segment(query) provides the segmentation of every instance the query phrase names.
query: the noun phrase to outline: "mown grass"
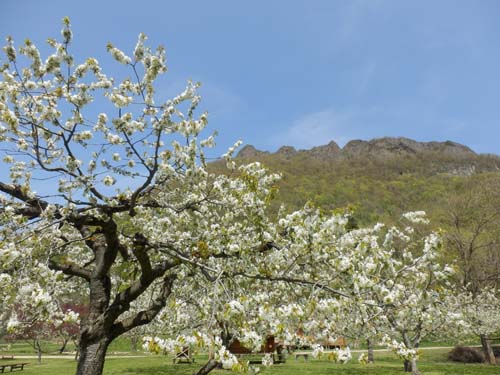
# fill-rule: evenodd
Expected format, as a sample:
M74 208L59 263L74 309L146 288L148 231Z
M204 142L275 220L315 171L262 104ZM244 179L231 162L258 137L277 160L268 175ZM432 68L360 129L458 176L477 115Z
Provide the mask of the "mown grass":
M302 358L296 361L291 356L285 364L276 365L269 368L261 368L264 375L404 375L402 363L389 352L376 352L376 364L362 366L356 362L356 352L352 362L346 365L337 364L324 360L311 359L307 362ZM104 375L190 375L196 372L207 359L206 356L198 356L196 364L181 364L173 365L170 357L152 355L138 358L114 358L110 355L106 361ZM466 365L453 363L446 360L447 349L435 349L433 350L425 350L419 363L419 367L423 375L500 375L500 366L494 366L471 364ZM23 374L52 375L71 375L75 373L76 361L69 359L43 359L41 364L37 364L35 359L21 360L29 363ZM225 370L215 370L214 375L231 374ZM6 363L10 361L1 361Z

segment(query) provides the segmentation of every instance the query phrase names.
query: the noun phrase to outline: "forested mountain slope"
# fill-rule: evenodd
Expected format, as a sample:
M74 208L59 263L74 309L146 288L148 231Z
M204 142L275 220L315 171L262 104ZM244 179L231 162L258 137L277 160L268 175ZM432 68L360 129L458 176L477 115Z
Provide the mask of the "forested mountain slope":
M425 210L439 225L453 199L464 194L475 185L485 186L500 181L500 156L477 154L464 145L452 142L419 142L405 138L381 138L368 141L353 140L341 148L334 142L307 150L297 150L289 146L284 146L274 153L260 151L249 145L242 148L238 155L238 162L260 161L272 171L283 173L274 207L285 204L288 209L300 208L307 200L326 209L350 208L359 224L368 224L378 221L388 221L397 220L401 213L410 210Z
M500 156L477 154L466 146L452 142L418 142L404 138L382 138L369 141L351 141L341 148L334 142L307 150L297 150L289 146L284 146L274 153L260 151L251 146L243 147L236 158L240 164L258 160L273 172L280 172L282 176L272 208L275 213L283 204L288 212L301 207L308 201L326 210L351 210L353 226L362 226L381 222L389 224L399 221L403 212L425 210L434 229L443 230L445 250L444 255L448 261L456 261L460 269L460 282L470 282L471 278L467 274L474 274L474 280L480 285L500 283ZM220 162L214 162L211 167L222 170ZM483 280L478 275L482 275L489 280Z

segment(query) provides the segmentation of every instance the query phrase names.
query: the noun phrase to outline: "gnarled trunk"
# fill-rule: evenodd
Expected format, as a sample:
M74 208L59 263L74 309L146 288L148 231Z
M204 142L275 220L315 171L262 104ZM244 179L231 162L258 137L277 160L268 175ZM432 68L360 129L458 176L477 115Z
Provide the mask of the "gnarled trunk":
M105 311L109 303L110 287L111 285L109 277L105 275L102 277L95 277L91 278L89 283L90 295L89 314L82 323L80 334L79 347L79 355L76 375L102 375L107 349L112 340L109 330L111 325L106 323L106 318Z
M490 342L487 336L485 335L480 335L481 343L483 352L485 357L485 361L490 364L492 365L496 365L496 359Z
M107 349L111 341L108 337L102 337L101 338L89 339L81 338L78 365L76 375L102 375Z

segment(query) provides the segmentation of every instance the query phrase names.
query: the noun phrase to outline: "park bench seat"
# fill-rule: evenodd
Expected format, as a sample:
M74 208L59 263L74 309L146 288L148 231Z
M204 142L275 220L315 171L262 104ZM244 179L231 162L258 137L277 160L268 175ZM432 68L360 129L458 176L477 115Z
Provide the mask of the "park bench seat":
M286 363L286 359L284 355L283 354L271 353L260 352L257 352L253 353L241 353L235 354L237 358L246 361L250 364L262 364L262 360L263 358L266 354L270 354L273 362L275 364L279 364Z
M16 363L12 364L8 364L0 365L0 373L4 373L7 371L9 372L20 371L24 370L24 366L25 366L29 363Z

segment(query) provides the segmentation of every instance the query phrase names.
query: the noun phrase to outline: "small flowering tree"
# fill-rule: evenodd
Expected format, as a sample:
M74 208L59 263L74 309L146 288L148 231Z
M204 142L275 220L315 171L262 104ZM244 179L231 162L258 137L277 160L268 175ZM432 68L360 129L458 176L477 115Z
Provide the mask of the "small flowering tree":
M498 321L498 303L500 274L499 269L499 250L500 239L498 230L499 226L500 212L498 208L498 181L487 183L478 179L473 179L464 183L465 193L450 200L448 210L448 219L447 244L449 249L456 257L460 266L456 278L457 288L461 291L454 301L456 309L461 312L469 328L468 332L479 336L486 361L490 364L497 364L489 339L490 335L495 334L500 328Z
M498 291L486 287L483 291L476 293L472 293L465 291L452 298L455 310L460 312L465 322L466 327L465 332L474 335L479 336L486 361L490 364L495 365L496 360L489 338L500 331L500 301L498 297Z
M365 328L368 336L389 334L388 339L384 340L405 362L405 370L418 373L416 361L418 357L417 347L422 339L438 332L446 332L446 328L460 322L460 316L451 309L446 297L449 293L448 279L452 273L451 267L440 265L437 260L440 246L439 238L435 233L425 234L420 227L427 222L423 212L414 212L403 215L409 225L387 228L377 223L374 227L354 230L346 232L341 225L333 226L328 216L310 214L308 218L297 222L297 226L289 225L296 222L290 219L286 229L294 233L294 243L287 245L293 250L300 240L301 257L305 256L303 249L310 249L316 260L295 261L301 269L295 273L316 280L315 287L319 292L319 298L337 296L334 303L330 303L317 311L317 320L337 334L348 332L354 333ZM299 233L304 236L297 239Z
M200 278L200 284L186 285L193 290L189 293L182 291L174 296L171 304L167 305L149 328L150 334L144 338L144 349L154 353L175 355L188 345L192 350L202 349L213 353L212 359L196 373L205 375L219 365L226 369L250 372L258 372L258 367L253 368L244 360L238 359L230 350L232 343L236 340L247 349L255 353L262 353L267 337L272 336L281 345L291 345L300 340L302 344L314 347L313 356L318 357L323 356L323 348L316 344L331 327L325 326L323 321L319 321L318 311L333 311L339 303L336 299L319 298L306 279L289 281L277 280L278 276L267 273L256 278L238 275L242 271L235 271L234 277L227 279L220 279L210 284ZM345 363L351 359L349 348L345 350L337 350L327 355L330 360ZM273 363L272 354L268 353L262 356L262 366L269 366ZM309 334L304 337L298 333L303 329ZM261 263L258 268L270 263L268 260ZM158 337L158 333L162 333L164 338ZM275 347L264 349L273 351Z
M392 227L386 234L383 246L392 256L391 264L378 270L379 282L370 291L370 298L377 303L380 313L376 320L379 332L387 334L382 341L404 361L405 371L418 375L417 360L419 355L418 348L422 339L438 334L446 334L447 330L458 327L461 322L460 316L452 309L448 299L451 289L449 280L454 271L448 266L441 266L437 260L440 238L434 233L422 236L418 233L418 225L427 223L423 212L416 212L403 215L405 219L416 225L417 230L412 227L407 227L402 230ZM402 340L397 342L396 337Z
M64 308L59 308L51 315L44 314L44 319L40 319L37 309L31 308L25 304L19 307L13 311L7 324L7 329L8 333L6 340L23 340L29 342L37 354L38 362L41 362L43 350L43 346L42 341L51 339L59 335L66 335L70 332L75 333L73 327L79 327L79 322L80 318L78 313L70 309Z

